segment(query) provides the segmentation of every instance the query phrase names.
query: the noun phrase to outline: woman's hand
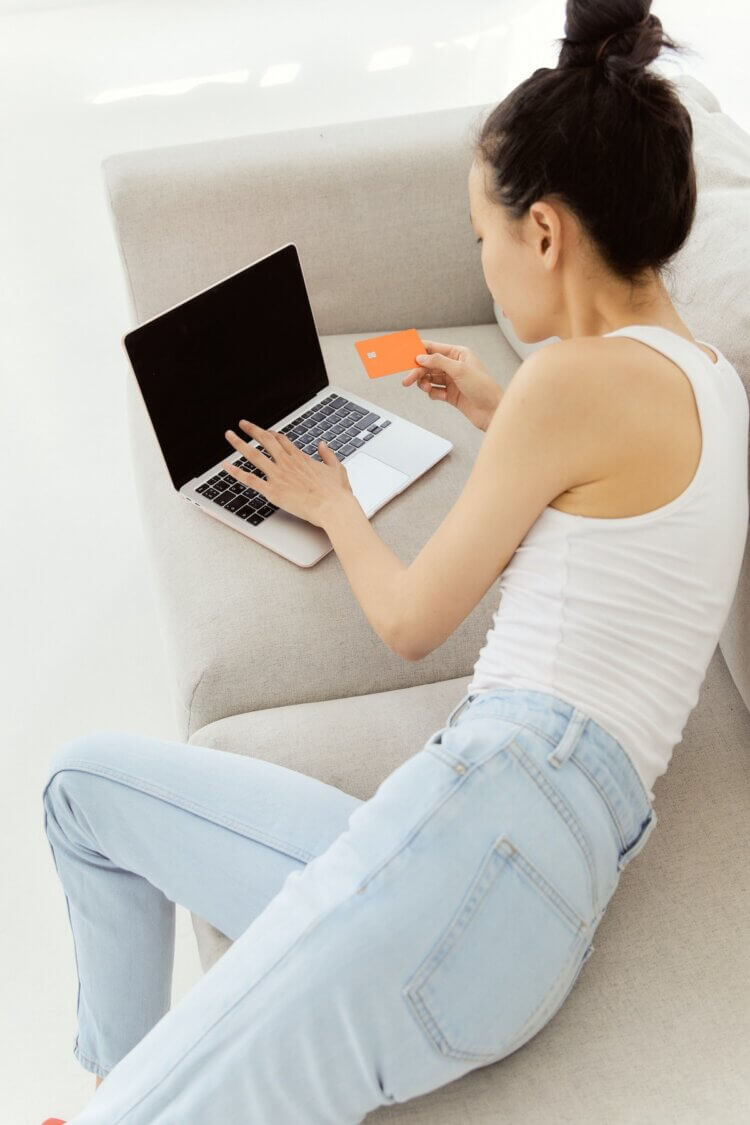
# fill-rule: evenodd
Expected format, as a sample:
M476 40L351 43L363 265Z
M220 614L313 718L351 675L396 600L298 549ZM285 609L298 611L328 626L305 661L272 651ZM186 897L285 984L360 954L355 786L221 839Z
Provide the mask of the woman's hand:
M466 346L442 343L422 338L428 354L416 358L420 366L408 372L402 379L402 386L408 386L414 383L431 398L447 402L461 412L479 429L486 430L502 397L503 391L474 352Z
M270 456L266 455L230 430L225 431L225 438L249 461L266 475L266 481L230 462L223 462L222 467L239 482L255 490L276 506L317 526L322 526L325 513L338 502L353 495L346 470L333 451L322 441L318 442L318 451L322 459L320 463L300 450L282 433L263 429L243 419L239 424L249 435L260 443Z

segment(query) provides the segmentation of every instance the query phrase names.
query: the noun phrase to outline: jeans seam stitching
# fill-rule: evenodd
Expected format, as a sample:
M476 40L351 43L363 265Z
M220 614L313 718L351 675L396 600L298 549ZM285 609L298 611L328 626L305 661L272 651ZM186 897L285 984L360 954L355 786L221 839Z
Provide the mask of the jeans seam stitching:
M55 772L62 772L67 769L80 769L84 772L92 773L107 777L159 799L164 798L176 806L203 816L211 822L247 835L254 840L282 851L287 855L309 862L316 856L267 833L257 829L235 818L218 814L214 810L187 799L164 786L144 781L138 777L85 759L67 759L65 765Z
M470 1059L487 1057L487 1052L468 1052L452 1047L424 998L421 990L432 974L454 947L466 929L466 924L459 926L460 919L467 914L470 921L494 884L496 876L503 864L508 862L509 857L499 853L495 841L482 860L474 880L474 890L457 910L442 932L450 935L453 930L452 938L446 944L445 939L438 938L437 949L442 951L437 959L434 945L415 975L412 983L404 986L403 994L409 1003L413 1005L433 1041L442 1054ZM492 878L486 879L482 889L482 877L492 871Z
M74 1047L74 1051L79 1061L89 1064L101 1070L105 1070L105 1068L95 1059L87 1055L80 1047L77 1036Z
M599 908L599 897L595 871L595 864L592 851L575 815L565 800L544 776L539 768L514 739L509 747L514 757L543 794L558 811L583 853L586 863L590 890L595 914Z
M557 745L558 741L545 731L531 723L524 722L523 725L525 728L530 730L542 737L552 745Z
M75 931L73 925L69 898L62 882L62 878L60 873L54 848L50 839L47 826L48 822L48 808L46 798L48 783L44 789L43 804L43 826L52 857L55 870L62 886L74 952L74 960L77 984L76 997L76 1026L80 1027L81 976L80 972L78 951ZM74 1046L78 1048L78 1031ZM96 1060L87 1060L94 1063Z
M528 1038L530 1030L541 1020L540 1031L562 1006L573 987L578 974L576 974L576 978L571 983L559 1004L554 1010L550 1010L550 998L554 993L559 982L559 977L548 991L534 1012L519 1031L513 1045L521 1046L523 1040ZM586 949L591 948L590 931L581 931L586 935L573 946L570 956L560 976L564 975L579 959L581 946L585 945ZM588 958L585 953L579 971Z
M444 933L454 932L448 945L439 939L437 945L441 955L436 959L435 946L428 954L412 978L412 983L404 986L402 993L414 1010L434 1044L442 1054L469 1060L492 1060L498 1057L497 1052L467 1051L451 1045L422 993L422 988L456 944L467 928L466 924L459 926L460 919L468 912L468 921L472 919L506 864L517 864L526 878L549 902L561 914L561 907L556 900L565 907L564 915L570 925L572 917L577 923L571 931L572 949L561 975L578 959L582 940L590 945L590 927L573 909L506 835L495 841L481 863L475 879L475 891L480 888L484 871L492 871L493 877L488 880L480 895L472 894L455 913L444 929ZM549 988L522 1026L502 1047L502 1055L507 1055L548 1008L550 999L557 987L559 977ZM505 839L511 846L512 850L509 854L499 846ZM446 1017L440 1012L443 1023L447 1022ZM555 899L551 898L548 888L554 893Z
M571 754L569 760L575 763L578 769L582 771L600 795L611 815L616 825L622 848L627 848L623 829L616 811L613 806L605 790L587 768L582 761L577 758L575 754Z
M427 823L457 791L467 778L471 771L467 768L466 773L458 774L447 790L440 796L439 800L428 808L418 822L412 826L407 836L400 840L389 855L380 861L376 867L370 870L358 884L357 893L363 892L372 880L406 848Z
M540 891L573 927L574 932L580 932L588 928L588 922L581 917L558 890L516 845L512 844L513 854L509 855L508 859L519 866L529 880L537 886Z
M554 1012L550 1013L550 998L555 992L558 986L560 978L566 974L571 966L576 963L580 955L580 950L582 945L589 942L588 929L580 931L578 940L573 945L568 959L563 970L533 1012L519 1031L513 1041L512 1046L520 1045L519 1041L528 1036L528 1032L541 1020L541 1025L539 1029L546 1024L547 1020Z
M217 1016L211 1022L194 1041L189 1044L179 1058L162 1077L153 1084L111 1124L120 1125L131 1111L138 1108L158 1087L163 1078L168 1077L175 1069L184 1064L189 1055L202 1041L211 1032L236 1009L238 1005L282 963L297 946L342 907L351 905L356 891L349 890L345 892L339 900L326 909L322 915L317 915L280 955L261 975L256 981L234 998L230 1004Z

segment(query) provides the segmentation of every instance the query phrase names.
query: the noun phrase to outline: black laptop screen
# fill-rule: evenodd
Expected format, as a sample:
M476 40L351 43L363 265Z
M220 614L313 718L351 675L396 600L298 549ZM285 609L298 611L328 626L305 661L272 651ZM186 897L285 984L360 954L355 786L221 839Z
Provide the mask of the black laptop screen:
M243 418L267 430L329 383L295 244L289 244L131 331L123 340L175 489L236 452L223 434L230 428L241 437L248 437L238 425Z

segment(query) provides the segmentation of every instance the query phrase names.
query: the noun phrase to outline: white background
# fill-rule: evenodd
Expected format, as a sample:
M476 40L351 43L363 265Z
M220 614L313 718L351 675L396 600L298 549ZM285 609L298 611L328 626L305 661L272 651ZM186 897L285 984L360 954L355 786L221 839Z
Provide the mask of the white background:
M170 677L157 619L129 461L124 392L128 372L119 339L130 326L123 276L105 202L99 161L112 152L499 100L538 66L555 66L564 22L563 0L368 2L353 0L147 0L69 4L0 0L0 336L2 411L0 469L3 473L1 671L5 767L0 791L2 924L0 942L0 1119L10 1125L38 1125L48 1114L71 1118L93 1093L94 1078L73 1059L75 991L73 951L64 900L43 830L41 794L50 755L62 742L102 726L175 738ZM724 110L750 132L750 93L745 79L749 21L744 3L673 0L653 4L668 34L688 44L696 54L658 63L665 74L693 73L716 94ZM201 973L188 913L179 907L174 997L178 999Z

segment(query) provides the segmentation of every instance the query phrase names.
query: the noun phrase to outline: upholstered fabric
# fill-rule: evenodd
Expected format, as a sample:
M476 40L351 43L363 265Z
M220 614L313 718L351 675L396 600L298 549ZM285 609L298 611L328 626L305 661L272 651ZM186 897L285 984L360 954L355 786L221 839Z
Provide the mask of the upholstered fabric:
M157 599L176 682L176 706L180 737L187 737L196 728L228 714L377 691L469 674L499 597L498 580L455 633L422 662L405 662L384 645L363 613L333 551L312 568L299 567L208 516L175 492L167 475L144 406L128 380L127 398L141 515L152 559ZM483 435L448 405L430 401L417 387L403 388L398 380L379 379L369 386L354 347L355 334L320 339L330 380L449 438L455 444L452 453L371 518L376 531L406 563L416 556L452 506L468 476ZM486 358L501 383L507 385L519 361L493 324L455 329L424 330L426 335L470 345Z
M488 1125L506 1121L518 1125L561 1122L589 1125L739 1123L750 1117L750 1072L746 1064L750 1035L750 960L746 954L750 927L750 871L746 843L750 811L750 719L717 646L699 697L668 771L654 786L659 823L650 842L625 870L594 938L595 950L563 1008L537 1036L512 1056L403 1106L368 1115L367 1122L428 1122L432 1125ZM222 719L194 732L191 743L252 755L303 771L366 800L397 765L421 748L469 685L463 678L345 699L276 708ZM232 943L212 927L201 921L203 966L207 969Z
M406 563L416 555L449 510L469 472L483 435L456 412L393 379L368 380L354 347L354 339L373 333L416 326L425 336L473 345L505 385L520 362L492 320L492 311L468 217L467 182L471 156L462 138L478 114L471 108L114 155L103 162L120 254L127 274L134 322L142 321L287 241L297 244L331 382L356 391L454 441L452 453L373 517L373 526ZM201 512L173 490L135 381L123 357L136 484L166 641L175 671L175 707L181 737L217 717L257 708L354 695L469 673L499 595L494 585L461 628L425 661L407 664L384 646L363 615L333 552L311 569L302 569ZM283 644L266 645L268 636L283 638ZM341 629L343 607L348 611L346 631Z
M139 323L289 240L298 246L330 379L452 439L453 452L372 518L374 527L405 562L412 560L448 512L467 476L483 436L448 407L393 379L367 381L352 345L355 338L410 326L437 340L467 344L477 350L502 386L508 385L521 360L496 323L468 218L469 131L491 106L472 107L113 155L103 165L117 244L128 283L132 323ZM669 771L654 789L661 824L644 852L628 867L598 932L595 950L567 1003L540 1035L511 1057L403 1107L388 1110L388 1120L455 1124L574 1122L578 1125L745 1121L750 1109L750 1082L745 1061L748 1027L748 865L744 845L750 809L750 716L718 650ZM308 571L297 567L201 513L173 491L134 379L123 355L135 482L165 640L175 674L175 737L266 758L316 775L366 800L386 775L440 726L466 686L499 596L496 582L455 634L423 662L403 662L383 646L364 617L333 553ZM202 963L206 969L228 945L223 936L193 915ZM733 350L717 336L717 344L732 358Z
M688 240L670 264L666 285L677 311L696 338L716 345L737 369L750 396L750 136L721 109L718 99L706 86L688 74L674 79L678 94L690 114L694 132L693 150L698 190L696 215ZM750 537L735 599L720 639L721 649L746 704L750 708ZM519 339L510 321L493 301L495 317L508 342L520 358L560 338L554 335L543 341L527 343Z

